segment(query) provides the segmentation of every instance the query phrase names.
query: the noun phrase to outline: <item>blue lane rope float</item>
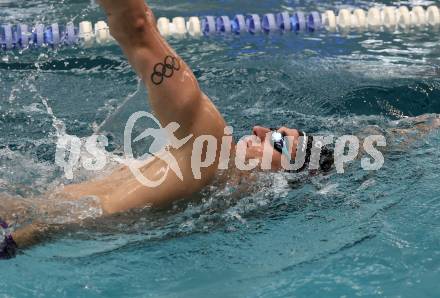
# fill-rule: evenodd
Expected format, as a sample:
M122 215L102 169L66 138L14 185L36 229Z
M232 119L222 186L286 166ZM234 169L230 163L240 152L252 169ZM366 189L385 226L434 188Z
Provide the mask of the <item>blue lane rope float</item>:
M322 13L315 11L308 13L299 11L291 13L286 11L274 14L270 13L261 16L257 14L238 14L232 17L226 16L176 17L171 20L162 17L158 19L157 28L164 37L177 37L177 38L215 35L221 34L225 35L232 34L238 35L247 33L254 34L266 33L264 34L295 32L316 32L321 31L338 32L346 32L352 30L368 30L375 31L383 29L390 31L400 29L419 28L423 26L435 27L440 25L440 9L433 5L428 7L416 6L411 9L405 6L396 7L390 6L380 7L371 7L368 11L361 9L340 9L337 15L330 9ZM64 25L56 23L45 25L40 23L33 26L25 24L4 24L0 26L0 47L4 50L82 45L87 47L96 44L105 44L115 41L110 34L109 27L105 21L100 21L94 24L88 21L83 21L76 26L72 21Z

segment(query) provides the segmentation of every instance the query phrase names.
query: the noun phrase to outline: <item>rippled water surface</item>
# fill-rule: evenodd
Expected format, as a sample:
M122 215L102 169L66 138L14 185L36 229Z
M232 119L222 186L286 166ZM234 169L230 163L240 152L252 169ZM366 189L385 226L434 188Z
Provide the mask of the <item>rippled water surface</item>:
M224 186L206 190L199 200L177 206L171 210L128 215L76 231L25 252L16 259L1 263L0 297L44 296L215 297L342 297L364 296L438 297L440 293L440 234L439 155L440 135L434 131L401 150L391 150L386 158L384 167L376 173L360 172L360 163L353 164L344 175L333 174L323 177L298 177L287 174L260 174L258 191L246 195ZM429 113L440 113L440 32L433 28L404 32L352 32L344 35L322 33L298 35L293 34L266 36L218 37L169 41L193 69L204 91L209 95L232 126L236 137L249 133L253 125L298 127L306 131L341 135L361 132L368 124L389 129L397 119ZM62 132L85 138L98 131L110 137L109 155L118 155L122 150L123 128L129 116L136 111L148 109L145 92L116 45L104 47L87 49L66 49L0 53L0 192L17 197L38 196L62 183L69 183L55 164L56 137ZM149 1L157 16L177 16L234 14L240 12L268 12L356 7L369 8L371 1L175 1ZM87 20L96 21L103 17L97 5L88 1L16 1L0 0L0 22L58 22ZM75 172L77 182L95 174L79 169ZM440 1L402 1L393 3L429 5Z

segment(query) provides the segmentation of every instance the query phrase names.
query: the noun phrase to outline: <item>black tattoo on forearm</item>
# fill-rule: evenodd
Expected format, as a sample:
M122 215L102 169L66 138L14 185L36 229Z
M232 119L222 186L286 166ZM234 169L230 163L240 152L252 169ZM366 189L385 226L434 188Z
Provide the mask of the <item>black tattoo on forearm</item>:
M174 75L175 71L179 71L181 68L180 62L178 58L171 56L166 56L163 63L157 63L154 67L153 72L151 76L151 81L156 85L160 85L165 79L166 78L170 78Z

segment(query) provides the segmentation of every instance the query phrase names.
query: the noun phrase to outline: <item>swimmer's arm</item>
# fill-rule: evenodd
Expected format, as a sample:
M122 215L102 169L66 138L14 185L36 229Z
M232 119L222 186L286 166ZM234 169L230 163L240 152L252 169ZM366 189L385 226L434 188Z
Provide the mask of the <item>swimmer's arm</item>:
M100 4L106 12L112 36L117 40L134 69L143 81L149 92L149 102L155 114L164 127L172 122L176 122L182 127L177 133L177 137L182 138L192 133L197 136L203 134L208 134L221 138L223 134L223 129L226 125L222 116L209 99L200 89L197 81L188 65L177 55L160 34L156 26L156 21L152 11L145 5L143 0L100 0ZM160 73L165 70L167 78ZM155 70L159 72L154 76Z

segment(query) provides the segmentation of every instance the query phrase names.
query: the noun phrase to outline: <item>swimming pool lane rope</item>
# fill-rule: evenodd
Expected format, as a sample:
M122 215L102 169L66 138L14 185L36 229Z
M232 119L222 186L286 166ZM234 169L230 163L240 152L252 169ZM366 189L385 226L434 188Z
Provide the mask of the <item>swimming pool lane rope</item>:
M425 26L436 27L440 25L440 9L436 6L430 6L426 8L419 6L414 6L411 10L405 6L395 7L388 6L384 7L371 7L368 11L361 9L340 9L337 15L331 9L321 13L314 11L309 13L299 12L282 12L275 14L270 13L262 15L254 14L238 14L231 18L228 16L176 17L171 20L163 17L159 18L157 22L158 29L163 36L179 38L205 36L220 34L227 35L256 34L260 33L313 32L321 31L338 32L347 32L351 30L364 30L376 31L384 29L391 31L402 29L419 28ZM48 26L40 23L32 27L25 24L5 24L0 27L0 47L4 50L82 45L87 47L97 44L106 44L115 41L110 34L108 24L104 21L99 21L93 25L91 21L82 21L77 26L72 22L62 25L55 23Z

